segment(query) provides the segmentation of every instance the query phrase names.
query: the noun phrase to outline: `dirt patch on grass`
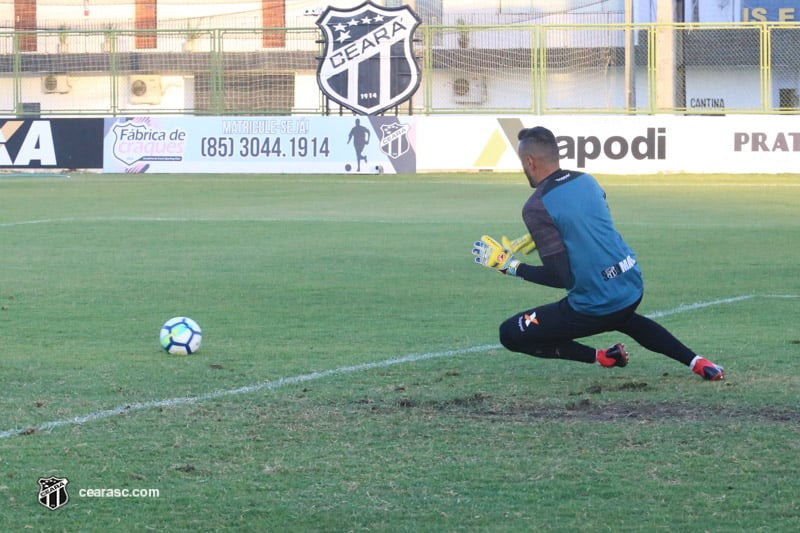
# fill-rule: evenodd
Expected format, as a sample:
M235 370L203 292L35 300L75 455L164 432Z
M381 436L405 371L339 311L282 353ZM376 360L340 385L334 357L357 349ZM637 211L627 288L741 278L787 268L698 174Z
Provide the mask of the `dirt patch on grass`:
M570 420L587 420L602 421L625 420L650 421L670 420L719 422L732 421L756 421L777 423L800 424L800 410L787 407L751 406L708 406L685 402L657 403L639 399L635 401L595 401L584 396L602 393L601 388L597 386L571 395L583 397L560 405L533 403L508 403L508 398L496 398L483 392L477 392L465 397L455 398L441 402L426 402L404 399L398 400L394 405L398 408L422 409L451 414L460 412L469 417L506 419L519 421ZM604 390L629 391L644 391L649 387L645 382L627 382Z
M787 409L777 409L762 407L744 408L740 407L734 408L700 406L684 403L661 403L633 402L597 403L584 399L577 402L569 403L562 407L552 406L545 407L534 405L519 404L496 410L489 410L484 414L488 416L505 418L547 420L564 420L568 419L606 421L625 419L645 421L673 420L694 421L716 421L755 420L766 422L800 424L800 412Z

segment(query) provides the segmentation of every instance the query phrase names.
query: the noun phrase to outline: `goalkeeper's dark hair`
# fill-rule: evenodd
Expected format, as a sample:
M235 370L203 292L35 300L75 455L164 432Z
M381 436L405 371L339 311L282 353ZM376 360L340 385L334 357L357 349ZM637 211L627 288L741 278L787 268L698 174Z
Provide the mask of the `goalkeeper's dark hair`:
M559 151L557 141L555 136L549 129L539 126L520 130L518 134L519 148L520 155L525 153L533 157L547 161L558 163L559 159Z

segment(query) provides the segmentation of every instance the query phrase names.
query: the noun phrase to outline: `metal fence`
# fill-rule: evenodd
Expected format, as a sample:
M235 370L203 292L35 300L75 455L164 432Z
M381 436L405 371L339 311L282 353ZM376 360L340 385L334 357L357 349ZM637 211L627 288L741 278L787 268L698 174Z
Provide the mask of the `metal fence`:
M420 26L415 47L422 75L420 88L411 101L390 112L406 114L490 113L697 114L762 113L800 113L800 23L783 23L675 24L488 25ZM7 115L71 115L227 114L264 115L350 113L328 103L317 85L316 71L322 51L321 34L316 28L276 29L48 30L0 33L0 113Z

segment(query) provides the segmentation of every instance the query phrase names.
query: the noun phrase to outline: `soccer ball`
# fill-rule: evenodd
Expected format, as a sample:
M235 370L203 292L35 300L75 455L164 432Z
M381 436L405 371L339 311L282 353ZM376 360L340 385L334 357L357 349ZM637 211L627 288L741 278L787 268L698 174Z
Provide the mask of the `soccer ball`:
M202 333L200 327L193 319L186 317L174 317L167 321L162 327L160 333L160 342L162 347L169 353L175 355L186 355L194 353L200 348L202 337Z

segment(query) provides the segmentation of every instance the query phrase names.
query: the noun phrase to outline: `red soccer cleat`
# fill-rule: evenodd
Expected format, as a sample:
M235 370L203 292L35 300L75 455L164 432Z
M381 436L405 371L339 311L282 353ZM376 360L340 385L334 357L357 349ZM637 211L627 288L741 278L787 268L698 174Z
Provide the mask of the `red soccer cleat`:
M725 377L724 368L715 364L708 360L700 356L696 356L692 361L689 368L696 374L700 375L703 379L711 381L723 380Z
M623 367L627 365L629 361L629 357L622 343L619 343L605 350L596 350L596 363L604 367Z

